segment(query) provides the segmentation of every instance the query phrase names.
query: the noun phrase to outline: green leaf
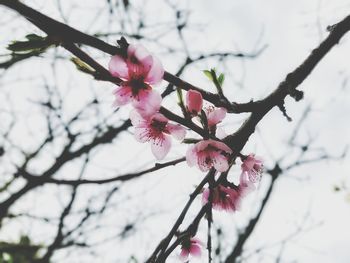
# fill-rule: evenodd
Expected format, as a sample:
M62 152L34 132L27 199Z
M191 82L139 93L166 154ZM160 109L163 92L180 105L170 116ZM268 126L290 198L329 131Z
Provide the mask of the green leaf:
M178 99L178 100L180 104L184 104L183 97L182 89L178 88L176 88Z
M185 138L182 142L186 144L192 144L196 143L200 141L199 139L189 138Z
M77 69L85 73L92 75L93 75L97 72L94 69L80 59L76 57L74 57L70 59L75 65Z
M203 72L208 79L212 81L213 81L213 76L211 71L207 70L203 70Z
M14 41L8 45L7 49L11 51L11 54L8 55L9 59L5 61L0 61L0 68L6 69L10 67L16 63L26 59L34 56L38 56L43 53L49 48L55 45L53 40L47 37L42 37L35 34L30 34L25 36L26 40L22 41Z
M135 256L131 256L128 262L129 263L138 263L138 262Z
M221 73L218 78L218 82L221 87L222 87L225 79L225 75L222 73Z
M29 40L23 41L14 41L10 44L8 45L7 49L14 52L25 52L40 51L44 52L47 48L54 44L53 43L53 42L49 40L49 39L45 37L41 37L33 34L25 36Z
M333 190L336 192L338 192L342 189L340 187L335 185L333 188Z
M25 36L27 37L26 38L31 41L36 41L45 40L46 38L47 37L42 37L38 35L34 34L29 34Z
M24 235L23 234L20 238L19 244L26 245L30 245L30 238L28 236Z

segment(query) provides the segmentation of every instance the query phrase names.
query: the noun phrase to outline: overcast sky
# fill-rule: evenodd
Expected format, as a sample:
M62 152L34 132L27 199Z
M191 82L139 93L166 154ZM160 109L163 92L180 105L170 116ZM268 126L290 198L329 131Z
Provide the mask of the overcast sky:
M245 102L252 98L259 99L275 89L288 73L295 69L327 35L326 27L338 22L350 13L350 3L345 0L309 0L305 1L269 0L262 1L254 0L192 0L178 1L179 5L190 10L190 28L184 32L190 54L217 50L228 51L254 52L267 45L260 57L250 60L233 60L224 65L211 61L196 64L185 71L183 77L192 83L211 90L211 86L200 71L215 66L226 73L225 90L231 100ZM270 201L257 227L246 246L246 256L261 248L259 256L250 256L246 262L271 262L280 251L280 243L288 239L282 258L283 262L350 262L349 239L350 203L346 201L345 194L333 192L334 185L349 181L350 157L340 162L324 162L302 166L291 171L278 181ZM340 155L350 140L349 114L350 110L350 88L346 81L349 75L350 36L346 36L321 62L316 69L301 86L306 98L297 103L287 98L286 109L294 121L289 124L276 108L259 124L258 129L247 144L244 153L254 152L263 157L268 168L282 155L286 155L283 164L287 165L296 158L296 152L288 152L286 143L296 122L301 118L306 107L311 106L312 110L296 141L304 143L312 137L315 147L323 148L335 156ZM93 234L94 238L101 240L117 234L118 230L110 232L117 220L121 225L139 214L141 223L136 234L120 243L110 242L96 250L102 262L115 262L115 246L122 263L133 252L141 259L147 256L170 228L171 224L180 212L189 194L202 178L202 174L195 169L182 164L173 168L155 173L146 180L135 181L122 187L120 196L115 198L115 203L120 203L118 212L109 214L102 220L111 227ZM17 144L29 150L39 142L44 123L39 109L34 107L32 102L40 100L46 96L42 89L43 82L53 83L54 76L65 99L65 113L67 118L76 112L95 92L103 103L102 115L112 114L112 86L107 83L96 82L76 71L69 62L58 61L54 73L50 68L53 52L43 58L35 59L13 67L0 77L0 107L3 113L12 105L20 115L13 137ZM102 178L136 169L155 162L148 145L139 144L127 133L121 136L122 140L95 154L92 166L87 172L87 178ZM106 28L107 13L104 1L86 1L85 7L78 8L79 1L62 1L62 7L69 24L89 33L118 30L118 26L111 24ZM67 188L42 187L39 194L30 194L15 207L19 210L29 208L40 213L56 214L61 206L60 201L66 201ZM262 181L260 189L245 201L240 212L234 214L214 215L227 231L228 240L234 240L235 230L245 225L249 213L254 213L258 201L269 179L265 177ZM39 33L23 19L13 19L15 15L1 6L0 15L7 26L1 26L0 54L6 53L5 46L9 41L33 32ZM18 222L0 230L0 240L15 240L19 233L29 233L39 242L48 238L45 231L51 227L31 222ZM150 0L142 8L149 24L167 21L171 12L163 1ZM184 56L167 55L163 49L147 43L142 43L161 59L166 69L174 73ZM55 1L38 1L24 1L42 12L61 20ZM87 186L80 197L82 207L86 202L86 196L102 194L106 189ZM224 127L228 132L238 125L243 116L230 116ZM187 146L175 145L167 160L183 156ZM31 168L37 172L50 162L53 156L45 155ZM91 255L82 253L65 262L91 262ZM161 40L166 44L182 49L181 44L171 35ZM79 168L73 165L60 172L61 177L68 176ZM7 126L6 113L0 114L0 128ZM8 160L0 160L0 173L5 173ZM62 262L67 253L58 253L56 262ZM129 110L123 109L117 118L126 118ZM177 96L173 96L165 102L173 106ZM201 204L198 199L191 213L195 213ZM176 251L168 262L178 262ZM106 65L108 58L97 55L98 59ZM141 7L141 1L130 0L133 5ZM199 234L205 240L205 225ZM14 151L12 158L21 161ZM95 17L96 10L105 10ZM109 42L114 43L116 39L110 38ZM232 172L238 174L238 167ZM146 216L155 212L156 216Z

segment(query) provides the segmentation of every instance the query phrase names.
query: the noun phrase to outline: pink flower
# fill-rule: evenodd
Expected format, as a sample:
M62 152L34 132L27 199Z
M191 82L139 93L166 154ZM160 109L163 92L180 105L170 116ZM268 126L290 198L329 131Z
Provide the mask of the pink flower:
M182 241L181 246L181 251L180 256L183 261L187 261L189 256L189 255L197 257L200 257L201 255L201 251L202 243L199 239L192 237L193 238L188 238Z
M213 189L212 194L212 207L215 209L220 210L224 210L229 212L232 211L236 211L238 210L240 206L241 196L239 190L223 186L224 185L219 185ZM203 191L202 200L204 204L208 203L210 191L208 188Z
M216 125L222 121L225 118L227 111L225 108L216 108L212 106L208 107L205 110L207 117L209 129L215 131L216 127Z
M152 114L159 110L162 98L158 92L154 91L150 85L158 83L162 80L164 72L163 66L157 58L153 56L141 45L129 45L126 58L116 55L112 57L109 63L109 71L114 76L122 79L123 81L120 86L114 91L115 99L114 105L121 106L131 102L136 109L144 116Z
M169 121L166 117L159 113L155 113L154 115L146 117L142 117L138 112L132 111L130 115L131 122L135 128L135 138L140 142L151 142L151 148L152 152L157 159L162 159L166 156L170 149L171 145L171 137L168 135L171 135L179 140L183 140L185 136L186 132L185 128L178 124L169 123Z
M186 154L186 159L189 166L197 165L200 170L204 172L209 170L213 166L217 171L222 172L228 170L229 166L228 162L229 156L233 151L225 144L221 142L209 139L211 140L204 140L197 143L189 147L189 148Z
M259 158L255 157L255 155L253 154L249 154L245 160L244 158L242 165L241 164L242 174L243 174L247 176L249 181L253 183L260 181L262 172L263 170L263 161Z
M248 180L247 175L246 173L242 173L240 177L239 192L242 198L246 196L252 192L256 189L255 184Z
M203 104L203 99L201 93L197 91L193 90L189 90L186 95L186 103L188 112L193 116L196 116L201 112Z

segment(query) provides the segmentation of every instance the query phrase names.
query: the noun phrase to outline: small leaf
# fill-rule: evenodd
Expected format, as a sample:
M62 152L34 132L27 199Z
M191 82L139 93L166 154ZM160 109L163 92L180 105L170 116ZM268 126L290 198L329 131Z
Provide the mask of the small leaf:
M75 65L77 68L79 70L85 73L92 75L93 75L97 72L94 69L84 62L78 58L76 57L74 57L70 59Z
M196 143L200 141L199 139L189 138L185 138L182 142L186 144L192 144Z
M336 184L333 188L333 190L336 192L338 192L342 189L338 186Z
M176 88L178 99L179 103L182 104L184 103L183 98L183 96L182 89L178 88Z
M221 73L218 78L218 82L221 87L222 87L225 79L225 75L222 73Z
M27 40L23 41L18 41L16 40L9 44L7 48L8 49L14 52L26 52L39 51L43 52L44 51L53 44L52 40L46 37L42 37L34 34L30 34L26 36Z
M205 77L206 75L208 79L212 81L213 81L213 76L211 71L207 70L203 70L203 72L205 75Z
M25 36L27 37L26 38L31 41L36 41L45 40L46 38L47 37L42 37L38 35L34 34L29 34Z

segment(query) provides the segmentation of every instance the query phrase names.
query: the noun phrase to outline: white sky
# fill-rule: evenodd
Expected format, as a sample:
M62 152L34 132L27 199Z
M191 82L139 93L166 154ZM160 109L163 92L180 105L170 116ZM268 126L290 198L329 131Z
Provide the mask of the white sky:
M350 13L350 2L343 0L309 0L305 1L269 0L224 0L218 1L192 0L187 3L180 1L184 8L190 8L190 22L194 25L193 30L184 31L190 53L209 52L214 50L252 52L267 43L267 49L255 60L233 60L225 65L208 62L194 65L186 70L183 78L203 87L211 88L200 70L215 66L226 73L225 90L232 100L243 101L260 98L271 92L286 75L302 62L309 53L327 34L326 27L337 22ZM350 254L348 246L350 238L350 203L345 201L343 193L334 193L333 186L348 178L350 165L348 157L341 162L326 162L307 165L291 171L277 182L273 195L254 233L247 244L246 256L258 249L263 248L258 256L247 257L246 262L273 262L280 251L281 242L295 233L299 226L303 231L289 239L282 256L282 262L349 262ZM253 151L265 158L267 167L286 152L286 143L295 124L310 103L313 109L298 138L298 142L305 143L311 136L315 141L314 146L325 148L331 155L339 155L350 140L349 111L349 85L342 85L349 75L350 39L348 35L326 57L301 87L305 92L305 99L298 103L288 99L286 105L288 114L296 121L288 123L279 111L274 110L260 124L257 132L249 141L243 152ZM92 233L90 238L100 240L114 235L136 215L158 212L155 216L141 220L137 233L121 243L114 241L98 247L99 262L115 262L116 257L123 263L132 251L141 260L149 255L159 241L165 234L183 206L194 185L201 180L202 174L182 164L148 176L146 180L138 180L127 183L112 202L117 204L116 211L109 211L102 220L109 228ZM31 103L45 97L42 87L44 79L50 84L54 75L57 79L61 93L65 95L64 108L64 119L76 112L95 92L103 103L101 116L111 114L111 84L96 82L76 71L69 62L58 61L55 74L49 68L52 52L44 59L34 59L11 68L0 80L0 119L0 128L6 128L8 120L3 110L10 107L7 95L21 118L17 120L13 141L27 149L33 148L44 134L42 112ZM93 153L93 163L87 171L87 177L102 178L136 169L154 161L148 145L140 145L126 132L118 142ZM98 17L92 16L99 8L106 10L104 1L86 1L83 7L70 11L70 7L79 3L62 1L64 11L70 13L69 24L89 33L98 31L118 30L118 26L112 23L106 29L107 13L102 11ZM61 205L59 200L67 202L68 194L66 187L44 187L34 194L30 194L17 204L16 210L28 209L39 214L55 215ZM236 235L235 229L244 226L249 213L255 211L255 203L264 191L268 178L262 180L260 192L248 198L238 214L213 214L224 226L228 251ZM18 233L28 233L40 242L47 239L52 227L23 220L3 228L0 233L0 239L16 239ZM9 27L1 27L0 50L2 55L7 41L20 38L34 30L26 21L15 19L13 13L1 8L0 12ZM169 20L170 13L163 1L150 0L142 9L148 16L146 21L150 24ZM151 44L143 43L161 58L166 68L173 73L184 57L165 55L164 51ZM52 1L25 1L30 5L49 15L61 19ZM86 186L80 195L76 209L86 204L86 199L92 195L103 195L107 189L97 186ZM82 251L67 259L65 253L57 253L56 262L92 262L91 256ZM30 165L34 171L40 171L53 160L48 148L41 159ZM59 172L60 177L77 176L79 161ZM183 156L187 147L176 145L167 160ZM227 132L238 124L242 117L231 116L225 126ZM181 43L171 34L162 42L181 49ZM0 160L0 173L7 174L8 160ZM285 164L292 163L297 153L293 152L286 155ZM115 119L126 117L129 110L124 109ZM58 141L52 149L57 152L63 141ZM200 206L198 199L191 213L195 213ZM165 100L168 105L173 105L176 97ZM19 162L21 157L14 151L12 157ZM205 223L198 236L205 237ZM175 254L168 262L178 262ZM89 121L76 128L89 127ZM108 57L100 58L102 63L107 63ZM99 117L94 115L90 121L97 121ZM231 174L239 174L237 166ZM140 1L131 1L134 5L140 5ZM13 82L19 75L22 80Z

